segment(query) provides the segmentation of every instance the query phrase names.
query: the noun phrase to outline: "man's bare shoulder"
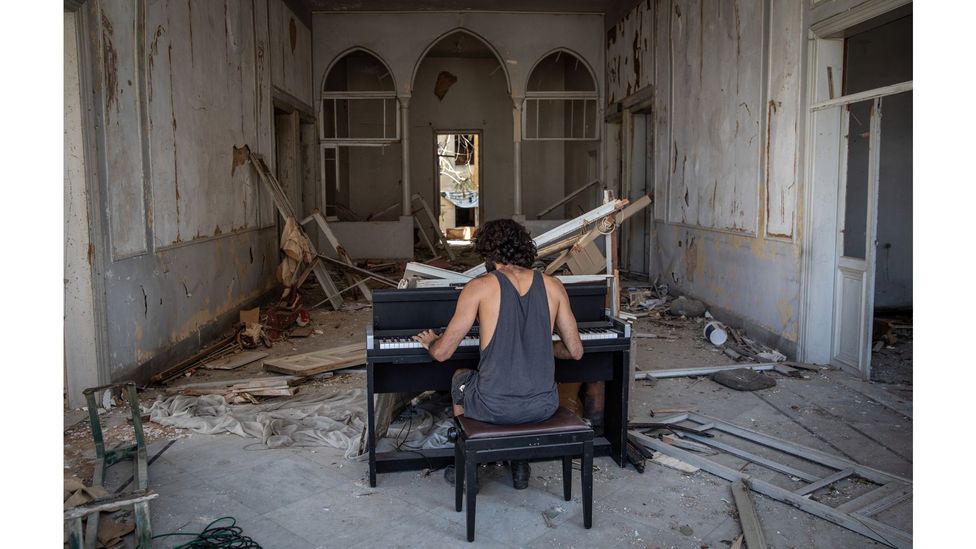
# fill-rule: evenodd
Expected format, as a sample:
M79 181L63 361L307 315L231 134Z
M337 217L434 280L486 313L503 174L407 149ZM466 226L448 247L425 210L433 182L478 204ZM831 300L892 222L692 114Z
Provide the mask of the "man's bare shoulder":
M494 276L487 273L485 273L471 280L465 284L463 291L464 293L476 295L482 295L490 290L498 284Z
M547 293L551 296L560 296L565 294L565 287L559 279L551 275L543 273L542 274Z

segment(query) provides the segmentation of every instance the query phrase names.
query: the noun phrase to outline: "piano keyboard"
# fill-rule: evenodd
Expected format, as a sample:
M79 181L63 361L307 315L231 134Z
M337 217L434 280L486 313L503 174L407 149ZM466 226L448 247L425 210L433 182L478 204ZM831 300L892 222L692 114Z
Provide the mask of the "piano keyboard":
M380 350L389 349L409 349L422 348L421 344L410 337L384 337L378 339L378 347ZM590 328L579 328L580 336L582 341L595 340L615 339L622 336L618 332L610 329ZM465 336L459 344L459 347L476 347L480 346L480 340L478 336ZM552 341L560 341L559 334L553 334Z

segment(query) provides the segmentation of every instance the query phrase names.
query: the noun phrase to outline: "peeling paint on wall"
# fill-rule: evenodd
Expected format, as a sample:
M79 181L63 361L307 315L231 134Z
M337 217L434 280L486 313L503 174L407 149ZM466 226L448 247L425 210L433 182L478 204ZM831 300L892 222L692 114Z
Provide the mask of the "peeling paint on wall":
M607 31L606 44L606 99L608 104L612 104L651 84L653 77L653 52L654 8L650 0L643 0L619 22Z
M642 86L653 85L654 187L656 196L654 238L651 247L652 276L668 282L675 291L705 300L715 313L757 332L786 353L795 349L798 331L800 249L793 237L800 212L796 211L799 119L802 112L798 94L802 82L803 0L733 0L717 2L706 0L655 0L650 21L635 23L650 7L642 1L607 34L607 61L608 101L620 100L637 89L627 90L628 78ZM652 40L653 62L647 62L646 53L634 49L633 35L638 29ZM764 26L764 10L771 6L767 30ZM654 72L645 83L643 74L648 66ZM638 72L632 65L635 56L642 63Z
M763 2L759 0L737 0L732 3L684 0L672 2L670 13L670 55L659 60L670 64L671 84L671 171L668 221L696 226L749 233L755 232L760 174L760 139L762 83L762 44Z
M765 231L767 236L791 239L794 235L798 169L797 133L801 107L800 102L802 33L801 29L802 5L798 2L772 2L770 18L770 50L776 54L770 56L768 97L770 106L767 123L765 199Z
M310 37L305 26L296 27L295 50L283 68L279 59L269 59L263 49L269 40L268 4L281 13L282 0L256 0L245 2L194 2L163 0L145 3L143 12L136 4L95 0L87 11L94 57L91 68L99 110L99 154L103 156L105 195L112 260L104 267L109 356L112 379L133 375L144 362L164 358L180 345L196 347L206 330L215 330L219 320L273 287L277 250L273 208L246 159L247 147L273 161L271 133L271 71L276 69L286 82L308 82L311 69ZM275 36L288 52L287 18ZM143 82L147 88L142 103L138 89ZM154 246L147 247L147 234L152 236ZM307 99L311 91L295 90Z

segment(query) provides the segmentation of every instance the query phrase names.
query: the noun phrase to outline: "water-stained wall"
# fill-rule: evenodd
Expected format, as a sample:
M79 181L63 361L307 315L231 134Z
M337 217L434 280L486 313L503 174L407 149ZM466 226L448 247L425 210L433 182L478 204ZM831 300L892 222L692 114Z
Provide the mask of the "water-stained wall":
M795 350L798 334L800 250L796 234L801 100L803 1L735 0L723 3L704 0L642 0L607 32L607 97L610 103L644 95L650 96L653 125L651 166L655 198L650 272L679 291L705 300L715 314L748 326L787 353Z
M246 145L274 164L272 101L278 90L311 104L311 31L278 0L190 2L164 0L134 3L117 0L91 0L79 12L88 24L86 69L90 75L94 110L92 134L97 146L97 199L103 204L105 233L93 244L103 247L109 369L112 378L129 377L144 378L194 350L235 317L239 308L260 296L275 285L273 273L278 260L274 208L241 148Z

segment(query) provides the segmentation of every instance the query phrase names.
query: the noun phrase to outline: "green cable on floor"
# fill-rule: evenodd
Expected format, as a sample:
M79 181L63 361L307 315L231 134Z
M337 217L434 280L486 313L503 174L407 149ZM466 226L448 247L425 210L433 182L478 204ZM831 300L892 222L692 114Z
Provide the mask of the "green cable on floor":
M229 516L225 516L212 521L201 533L166 533L155 535L153 539L176 536L195 536L192 540L177 546L173 549L261 549L261 545L242 533L242 529L236 525L236 518ZM231 525L217 527L213 525L229 518Z

